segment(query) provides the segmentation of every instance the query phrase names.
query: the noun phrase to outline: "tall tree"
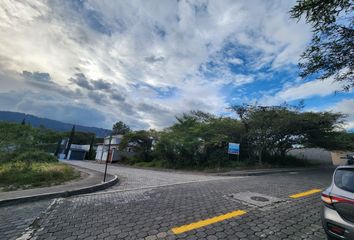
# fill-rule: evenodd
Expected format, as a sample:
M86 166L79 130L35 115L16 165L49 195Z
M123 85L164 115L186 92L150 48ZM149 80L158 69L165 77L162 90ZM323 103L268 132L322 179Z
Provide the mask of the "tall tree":
M73 125L68 141L67 148L65 150L65 158L67 158L69 151L71 147L71 145L75 135L75 125Z
M116 122L113 126L113 132L111 133L116 134L123 135L129 133L131 131L130 127L123 122L121 121Z
M86 155L86 159L89 160L93 159L95 156L93 156L94 150L93 148L95 139L95 135L93 135L91 139L89 150L88 154Z
M354 86L354 17L353 13L354 7L354 2L351 0L298 0L296 4L290 11L292 18L300 20L303 16L307 23L311 24L313 33L312 41L305 51L302 55L299 65L301 70L300 77L306 77L313 75L317 76L321 79L333 78L333 80L341 82L344 90L351 90Z

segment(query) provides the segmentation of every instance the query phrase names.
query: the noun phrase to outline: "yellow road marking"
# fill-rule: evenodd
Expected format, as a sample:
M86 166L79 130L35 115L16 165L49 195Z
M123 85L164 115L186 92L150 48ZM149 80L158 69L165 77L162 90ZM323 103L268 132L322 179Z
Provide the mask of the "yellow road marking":
M311 195L315 193L321 192L323 190L319 189L313 189L311 190L295 194L288 196L291 198L300 198L306 196Z
M178 227L173 228L171 229L174 234L179 234L196 229L212 224L228 219L238 216L244 215L247 212L242 210L241 210L237 210L232 212L214 217L185 225Z

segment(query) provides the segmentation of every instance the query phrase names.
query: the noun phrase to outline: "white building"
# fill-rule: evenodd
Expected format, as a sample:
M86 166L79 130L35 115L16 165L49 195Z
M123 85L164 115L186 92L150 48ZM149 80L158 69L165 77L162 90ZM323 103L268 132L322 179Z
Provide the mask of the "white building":
M122 139L123 135L113 135L111 141L110 152L108 153L109 142L110 140L110 136L105 137L104 139L104 143L100 144L97 146L96 155L96 160L102 161L106 161L107 159L107 154L108 156L108 161L111 162L118 161L119 159L119 155L118 153L119 149L119 145Z

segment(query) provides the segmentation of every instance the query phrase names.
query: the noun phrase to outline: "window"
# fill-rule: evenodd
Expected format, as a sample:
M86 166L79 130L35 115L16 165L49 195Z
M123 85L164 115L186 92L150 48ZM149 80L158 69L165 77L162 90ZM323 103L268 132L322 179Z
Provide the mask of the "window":
M339 169L338 171L337 169L334 179L335 185L340 188L347 191L354 193L354 169Z

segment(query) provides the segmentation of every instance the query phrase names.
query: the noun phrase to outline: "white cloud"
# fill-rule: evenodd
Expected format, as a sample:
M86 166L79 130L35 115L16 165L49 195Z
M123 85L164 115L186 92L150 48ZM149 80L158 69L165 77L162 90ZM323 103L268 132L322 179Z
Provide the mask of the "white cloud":
M354 99L346 99L337 103L332 107L331 107L327 110L332 110L336 112L340 112L346 114L347 114L346 125L345 123L345 128L348 129L354 130Z
M315 80L307 82L294 85L287 85L281 90L274 95L265 95L262 100L265 104L278 104L284 102L288 102L296 100L306 99L315 96L319 96L324 97L333 94L337 91L341 90L341 85L337 82L335 82L331 79L327 79L325 80Z
M43 1L37 0L32 2L7 0L0 3L0 70L19 74L23 71L48 73L58 86L74 92L78 87L69 80L80 71L89 79L96 81L103 79L111 84L117 93L124 95L125 102L115 102L108 94L106 100L101 97L105 93L96 89L94 94L87 89L81 90L84 95L72 100L98 108L107 115L107 121L122 120L128 123L134 122L135 127L164 127L173 121L174 116L182 112L198 108L216 113L224 110L228 104L221 90L224 84L234 84L238 87L256 80L252 74L234 73L227 67L228 63L245 65L242 59L235 57L221 60L220 68L212 79L206 79L200 67L209 61L215 60L215 56L222 53L224 47L229 43L249 48L257 57L246 67L256 70L267 64L277 69L296 62L310 36L309 26L290 20L288 11L295 1L286 2L281 0L265 1L261 0L241 1L226 0L222 1L111 1ZM155 88L173 88L176 92L170 96L161 98ZM278 98L297 97L285 92ZM157 108L141 107L144 102ZM4 91L7 84L1 80L0 85ZM150 113L159 108L162 115ZM106 104L98 105L104 100Z
M244 63L244 61L242 59L238 58L234 58L236 57L228 59L228 62L235 65L240 65Z

